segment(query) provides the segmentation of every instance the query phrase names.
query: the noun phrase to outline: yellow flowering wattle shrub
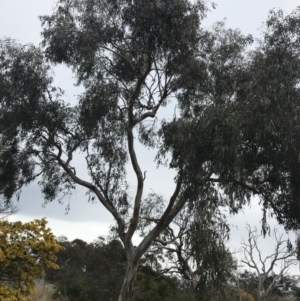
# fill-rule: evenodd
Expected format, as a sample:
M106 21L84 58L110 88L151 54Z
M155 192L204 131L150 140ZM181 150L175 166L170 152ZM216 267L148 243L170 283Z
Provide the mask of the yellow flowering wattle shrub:
M62 247L57 243L54 235L52 234L51 229L46 227L47 222L45 218L39 220L37 219L27 223L18 222L0 221L0 297L1 301L28 301L28 296L33 293L35 288L34 279L44 276L45 267L55 269L59 268L56 263L56 254Z
M11 301L26 301L30 300L22 294L20 289L14 288L12 288L4 284L1 284L0 282L0 300Z

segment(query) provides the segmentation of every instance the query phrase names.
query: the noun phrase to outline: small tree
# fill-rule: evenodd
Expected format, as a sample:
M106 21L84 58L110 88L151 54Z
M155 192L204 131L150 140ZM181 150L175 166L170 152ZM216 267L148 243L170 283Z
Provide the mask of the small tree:
M229 227L224 216L218 209L219 204L217 199L199 201L194 208L187 206L177 215L173 221L162 233L159 237L155 239L152 246L147 253L145 257L151 265L155 258L157 269L160 273L175 274L188 283L191 287L196 299L201 300L214 300L219 296L224 299L225 293L230 276L236 265L229 250L226 246L226 242L229 238ZM142 209L142 217L144 220L142 230L143 236L150 225L158 222L159 210L159 197L152 195L146 204L147 207Z
M283 234L279 235L277 229L274 229L274 237L276 241L275 249L274 253L269 255L264 258L262 255L261 249L258 245L258 239L263 235L259 235L257 229L252 230L250 226L247 224L248 237L247 241L243 240L242 243L243 258L241 262L245 264L250 268L255 270L257 277L257 287L258 301L266 299L271 292L282 286L281 281L286 274L290 266L295 265L298 263L296 252L289 239L283 239ZM275 266L280 269L278 274L275 274L274 270Z
M29 295L34 292L34 279L43 276L46 268L58 269L58 265L55 263L56 259L55 254L62 248L57 243L55 238L50 229L46 227L47 223L46 219L41 219L26 223L16 222L0 221L0 290L1 300L6 301L30 301Z

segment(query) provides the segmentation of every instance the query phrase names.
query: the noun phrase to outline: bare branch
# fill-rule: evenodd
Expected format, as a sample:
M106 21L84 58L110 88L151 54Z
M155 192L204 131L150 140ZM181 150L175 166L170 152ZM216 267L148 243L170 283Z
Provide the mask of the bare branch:
M248 244L242 239L242 248L244 255L244 259L241 261L249 267L256 270L258 278L257 289L258 289L259 301L268 296L271 291L277 287L278 282L291 265L295 265L297 262L295 250L289 250L287 246L287 240L283 240L283 234L278 237L277 233L277 229L274 229L274 236L276 241L275 250L273 254L267 256L263 259L260 249L258 245L258 239L263 236L257 234L257 229L252 230L251 228L247 223L248 239ZM279 275L271 274L273 273L275 265L280 262L283 263L278 274ZM274 277L270 284L267 285L268 276L272 275ZM266 267L267 262L271 260L268 270ZM258 259L255 258L255 252L258 256ZM258 266L261 265L261 268Z

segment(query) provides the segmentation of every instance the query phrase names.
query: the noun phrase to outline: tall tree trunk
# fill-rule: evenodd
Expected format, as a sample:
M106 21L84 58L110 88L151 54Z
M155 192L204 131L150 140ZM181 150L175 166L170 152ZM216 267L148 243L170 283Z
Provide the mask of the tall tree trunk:
M258 299L256 300L261 301L262 299L262 285L261 276L259 272L258 274Z
M196 301L197 291L197 280L195 274L194 276L192 272L191 276L192 288L195 299Z
M118 301L130 301L133 299L135 288L137 277L137 273L139 262L140 261L133 261L131 260L128 264L125 275L122 288L119 296Z

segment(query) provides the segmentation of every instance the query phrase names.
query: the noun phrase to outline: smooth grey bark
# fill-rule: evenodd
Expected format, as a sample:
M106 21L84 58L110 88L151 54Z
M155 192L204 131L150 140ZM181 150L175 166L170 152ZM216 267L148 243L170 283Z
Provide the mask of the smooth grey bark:
M247 224L247 228L248 236L247 243L243 239L241 249L244 255L244 258L241 262L245 264L250 268L256 271L258 279L257 288L258 292L258 301L262 301L266 299L269 295L271 291L277 287L277 281L281 279L281 277L285 275L288 270L290 266L297 264L296 253L294 249L292 248L289 250L287 246L288 240L283 240L283 234L278 236L278 232L276 228L274 230L274 236L276 243L274 253L270 255L263 258L260 248L258 246L258 240L262 235L257 234L257 229L252 230L249 224ZM272 275L275 266L279 267L278 263L282 263L278 274L273 274L273 281L267 285L266 284L268 277Z
M121 291L119 296L118 301L130 301L133 299L135 291L135 287L137 279L137 273L139 262L139 260L130 260L128 263Z

